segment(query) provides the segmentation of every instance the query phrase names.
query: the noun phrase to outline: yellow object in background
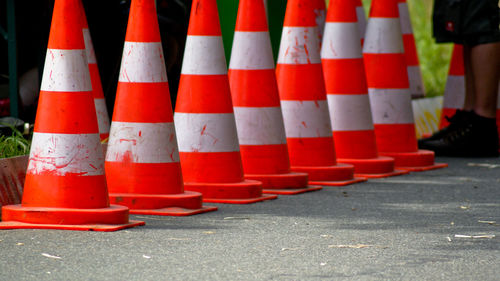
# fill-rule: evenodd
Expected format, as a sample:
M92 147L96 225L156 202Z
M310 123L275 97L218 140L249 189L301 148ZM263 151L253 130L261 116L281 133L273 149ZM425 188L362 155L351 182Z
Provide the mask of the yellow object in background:
M415 123L417 138L427 137L431 135L438 130L439 126L440 119L443 99L442 95L437 97L427 98L412 100L412 104Z

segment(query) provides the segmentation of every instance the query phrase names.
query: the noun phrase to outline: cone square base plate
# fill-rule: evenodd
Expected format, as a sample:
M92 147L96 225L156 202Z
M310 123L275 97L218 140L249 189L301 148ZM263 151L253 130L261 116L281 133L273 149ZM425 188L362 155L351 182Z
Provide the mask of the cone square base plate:
M114 231L137 226L145 224L141 221L129 221L129 208L117 205L109 205L109 207L89 209L53 207L34 207L18 205L8 205L2 207L2 222L0 222L0 229L52 229L71 230L94 231Z
M349 164L354 166L354 175L359 177L372 178L380 178L396 176L409 173L408 171L395 169L395 162L394 158L385 156L377 156L379 157L369 158L356 159L350 158L339 158L336 160L340 163Z
M110 193L109 195L111 203L125 206L130 209L129 213L132 214L151 215L166 216L188 216L217 210L217 207L202 205L202 194L198 192L185 191L181 193L171 194L147 194L125 193Z
M406 170L412 172L428 171L429 170L444 168L448 166L446 163L434 163L434 157L435 155L433 151L425 150L418 150L414 152L384 152L379 154L391 157L395 159L395 165L397 169Z
M365 178L356 177L350 180L340 181L309 181L309 184L313 185L330 186L344 186L353 184L367 181L367 179Z
M267 200L272 200L277 198L277 195L262 195L262 184L260 181L250 180L242 180L244 181L233 183L195 183L185 182L184 185L185 190L194 191L203 194L203 202L212 203L239 204L248 204L255 203Z
M421 167L397 167L398 169L405 170L409 172L420 172L427 171L431 170L444 168L448 167L448 164L446 163L435 163L434 165Z
M309 185L303 188L292 188L268 189L264 188L262 192L266 194L288 195L295 195L309 192L318 191L323 189L322 186L316 185Z
M308 186L308 173L288 172L290 173L276 174L245 174L245 178L251 180L256 180L262 182L262 193L268 194L289 195L294 195L309 192L321 190L323 188L320 186Z
M48 229L63 230L86 231L93 231L108 232L120 230L133 227L145 225L145 222L141 221L130 220L127 224L110 225L106 224L99 224L77 225L51 224L41 224L27 223L15 221L5 221L0 222L0 230L15 229Z
M170 207L158 209L150 209L152 210L144 209L130 209L130 214L146 215L167 216L189 216L209 212L218 210L218 207L212 206L204 206L199 209L190 209L178 207Z
M212 203L234 204L250 204L264 201L277 199L279 197L276 195L264 195L264 193L261 197L249 199L210 199L212 198L203 199L203 202Z
M359 177L370 178L383 178L397 176L402 175L409 174L410 171L406 170L395 170L393 171L388 173L374 174L368 174L358 173L360 174L355 173L355 176Z

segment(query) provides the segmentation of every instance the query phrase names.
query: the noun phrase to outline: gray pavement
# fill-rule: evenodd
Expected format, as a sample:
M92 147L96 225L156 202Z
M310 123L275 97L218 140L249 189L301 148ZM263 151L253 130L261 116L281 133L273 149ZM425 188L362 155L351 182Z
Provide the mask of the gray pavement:
M0 231L0 280L500 280L500 159L464 159L438 158L438 161L450 163L449 168L377 180L345 187L326 187L322 191L293 196L281 196L277 200L249 205L218 205L220 211L189 217L131 216L147 222L146 226L109 233L47 230L16 230ZM479 238L456 237L455 235L479 236Z

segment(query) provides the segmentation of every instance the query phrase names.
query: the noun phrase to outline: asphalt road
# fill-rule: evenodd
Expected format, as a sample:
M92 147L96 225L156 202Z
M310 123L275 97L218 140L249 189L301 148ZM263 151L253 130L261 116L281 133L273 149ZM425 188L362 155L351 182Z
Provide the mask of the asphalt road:
M146 226L109 233L50 230L16 230L0 231L0 280L500 280L500 159L461 159L439 158L438 161L450 163L449 168L377 180L345 187L325 187L322 191L293 196L281 196L277 200L249 205L219 205L219 211L188 217L131 216L147 222Z

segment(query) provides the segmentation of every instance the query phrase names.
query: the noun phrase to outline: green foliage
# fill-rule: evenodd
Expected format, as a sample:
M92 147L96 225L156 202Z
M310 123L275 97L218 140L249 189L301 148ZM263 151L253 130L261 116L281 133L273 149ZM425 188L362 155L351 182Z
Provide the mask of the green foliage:
M445 85L447 77L449 65L449 61L451 56L452 44L436 44L432 34L432 10L433 0L409 0L408 3L415 39L417 47L424 84L426 91L426 96L430 97L443 95Z
M5 158L17 156L25 155L29 153L30 146L30 142L23 137L22 133L13 127L11 127L13 132L11 136L7 136L3 135L0 136L0 158Z

